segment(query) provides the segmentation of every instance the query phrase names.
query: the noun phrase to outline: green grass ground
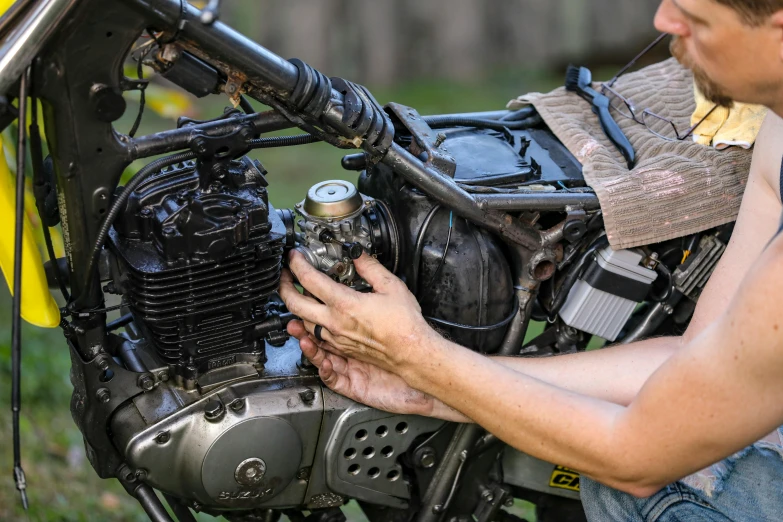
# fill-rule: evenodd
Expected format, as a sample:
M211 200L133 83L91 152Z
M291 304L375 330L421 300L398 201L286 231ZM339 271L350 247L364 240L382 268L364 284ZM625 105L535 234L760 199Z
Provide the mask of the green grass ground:
M12 479L11 415L10 408L10 299L6 288L0 294L0 521L143 521L147 519L135 501L127 496L116 480L99 480L87 462L81 437L70 416L69 357L60 331L25 327L23 333L23 407L21 424L23 461L28 481L31 510L24 515ZM507 100L525 92L551 89L561 82L559 78L533 72L511 71L481 84L457 85L434 81L413 83L393 89L373 90L381 103L392 100L415 107L423 114L503 109ZM340 169L341 152L319 144L299 148L264 151L253 154L269 169L271 202L278 207L289 207L304 197L308 188L316 181L337 178L356 179L353 175ZM171 123L148 114L142 133L171 127ZM127 130L135 116L135 106L131 103L128 113L118 124L118 129ZM346 510L352 522L365 520L354 503ZM223 101L209 104L202 117L219 114ZM518 513L530 517L530 505L520 505ZM11 234L11 224L7 223L5 231ZM198 520L214 520L202 515Z

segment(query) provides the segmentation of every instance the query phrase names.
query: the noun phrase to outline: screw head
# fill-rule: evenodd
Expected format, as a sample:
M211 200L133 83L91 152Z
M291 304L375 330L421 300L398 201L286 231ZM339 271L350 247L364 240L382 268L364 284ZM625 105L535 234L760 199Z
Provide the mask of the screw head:
M167 443L170 439L170 432L168 431L160 431L154 439L157 444L162 444L160 445Z
M154 387L155 382L152 376L148 375L144 375L139 378L138 383L139 387L146 391L151 391Z
M136 480L143 481L147 478L147 471L144 469L138 469L135 473Z

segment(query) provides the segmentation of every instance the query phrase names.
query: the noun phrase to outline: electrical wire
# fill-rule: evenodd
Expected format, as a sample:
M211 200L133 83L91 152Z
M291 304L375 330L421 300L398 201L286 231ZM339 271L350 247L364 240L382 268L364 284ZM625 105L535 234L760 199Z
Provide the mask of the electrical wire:
M37 208L41 221L45 245L52 267L52 272L62 295L66 303L70 301L70 294L65 284L65 279L60 271L53 245L50 230L45 217L45 203L42 192L45 181L43 173L43 153L37 114L37 99L31 84L30 89L31 121L29 128L30 154L32 162L34 190Z
M84 277L82 294L77 299L77 303L81 302L87 292L91 280L96 274L101 251L113 223L125 207L130 196L136 189L143 182L151 175L165 167L193 159L197 156L192 152L183 152L168 157L160 158L142 167L130 180L112 204L101 225L95 241Z
M137 70L137 74L139 82L138 87L140 92L139 105L139 110L135 121L131 129L128 134L129 137L134 137L140 126L145 108L146 102L146 84L144 84L143 63L143 59L148 55L152 48L151 46L142 52L138 59Z
M21 462L20 422L21 398L21 322L23 247L24 217L25 183L26 143L26 126L28 83L31 76L30 67L21 76L20 82L17 153L16 188L16 200L14 250L13 289L12 310L12 340L11 344L12 366L12 425L14 476L16 487L20 494L25 512L29 507L26 489L26 478Z
M446 243L444 249L442 256L436 269L431 278L427 287L431 287L436 282L439 275L442 269L445 264L446 257L449 249L452 237L453 227L453 211L450 211L449 220L449 226Z

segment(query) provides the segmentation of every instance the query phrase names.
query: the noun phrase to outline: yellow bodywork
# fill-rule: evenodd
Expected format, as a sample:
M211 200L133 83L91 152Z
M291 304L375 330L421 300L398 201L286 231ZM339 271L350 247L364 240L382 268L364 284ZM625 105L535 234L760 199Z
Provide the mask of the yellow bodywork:
M58 326L60 321L59 309L49 290L39 250L34 237L32 225L25 212L23 239L22 288L21 314L23 319L36 326L51 328ZM0 221L3 225L0 235L0 266L9 288L13 291L15 216L15 187L14 178L9 169L0 139Z

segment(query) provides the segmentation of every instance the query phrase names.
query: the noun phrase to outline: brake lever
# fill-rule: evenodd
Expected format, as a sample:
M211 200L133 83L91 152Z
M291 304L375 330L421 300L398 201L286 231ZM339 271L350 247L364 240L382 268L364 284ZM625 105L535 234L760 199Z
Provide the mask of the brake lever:
M205 25L210 26L219 19L220 11L221 4L222 0L209 0L209 2L205 8L201 11L200 21Z

